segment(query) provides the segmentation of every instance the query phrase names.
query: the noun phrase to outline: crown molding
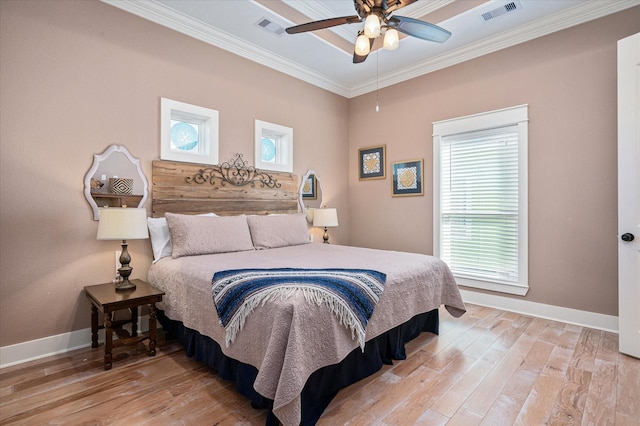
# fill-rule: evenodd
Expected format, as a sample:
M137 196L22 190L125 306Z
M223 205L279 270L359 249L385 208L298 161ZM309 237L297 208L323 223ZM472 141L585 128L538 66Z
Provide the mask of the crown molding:
M335 80L308 68L296 64L285 58L267 52L262 48L246 42L224 31L212 27L154 1L118 0L100 0L105 3L176 31L263 65L347 98L349 94L349 87Z
M212 45L334 93L349 98L358 96L439 70L555 32L639 5L640 0L588 1L551 17L544 18L441 55L404 67L400 70L384 74L351 87L312 69L295 64L285 58L267 52L228 33L212 27L167 7L157 1L115 0L100 0L103 2ZM434 10L447 4L450 0L440 0L435 2L427 2L419 9L410 12L424 15L426 9Z
M480 41L429 59L407 66L400 70L379 76L377 80L373 78L351 88L348 98L351 98L402 82L467 61L553 33L562 30L621 11L640 4L639 0L623 0L612 2L604 2L595 0L584 3L550 17L540 19L524 25L514 30L507 31Z

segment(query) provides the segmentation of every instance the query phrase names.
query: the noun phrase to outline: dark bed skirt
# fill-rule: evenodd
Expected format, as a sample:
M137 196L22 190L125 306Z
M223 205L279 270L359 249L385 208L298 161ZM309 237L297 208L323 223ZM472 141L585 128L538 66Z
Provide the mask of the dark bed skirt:
M378 371L385 364L392 364L392 360L401 360L406 358L405 343L413 339L423 332L438 334L439 324L438 309L416 316L405 323L367 342L363 353L360 348L354 349L342 362L319 369L309 377L302 392L302 425L314 425L339 390ZM266 425L279 425L279 420L271 413L272 400L263 397L252 388L258 372L256 368L228 357L223 354L219 345L210 338L184 326L181 322L169 320L160 310L157 317L170 337L177 338L185 348L187 355L215 369L220 377L235 382L237 391L249 398L255 408L265 408L269 410Z

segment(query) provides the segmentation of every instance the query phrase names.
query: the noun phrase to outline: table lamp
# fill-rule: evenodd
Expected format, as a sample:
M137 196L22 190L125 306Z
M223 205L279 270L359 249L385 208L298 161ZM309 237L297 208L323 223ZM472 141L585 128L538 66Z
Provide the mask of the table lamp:
M337 210L334 208L322 208L320 209L314 209L313 222L313 227L324 227L323 242L328 244L329 242L328 230L326 229L329 227L334 227L338 226Z
M118 270L122 280L116 284L116 291L122 291L135 289L135 285L128 280L132 270L130 266L131 258L127 249L127 240L132 239L145 239L149 237L147 225L147 216L146 209L142 208L102 208L98 210L100 216L98 225L97 240L122 240L122 249L119 261L122 266Z

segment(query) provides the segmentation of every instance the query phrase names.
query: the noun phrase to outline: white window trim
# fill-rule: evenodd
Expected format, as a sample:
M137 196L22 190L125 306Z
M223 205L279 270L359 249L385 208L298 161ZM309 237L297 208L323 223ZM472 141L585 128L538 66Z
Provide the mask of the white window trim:
M476 279L471 279L456 275L456 280L459 285L518 295L524 295L529 291L528 278L528 104L518 106L441 121L433 122L433 153L434 187L433 244L434 256L440 257L440 202L441 198L440 187L440 150L442 137L450 135L513 125L518 125L519 151L518 157L519 165L519 225L518 229L519 241L519 283L506 283L494 281L484 281Z
M289 127L263 121L255 119L255 138L254 163L255 167L259 169L293 173L293 129ZM285 156L278 156L275 163L267 162L262 161L262 137L278 138L280 143L276 150L285 151Z
M219 137L218 133L219 125L219 111L165 98L161 98L161 159L165 160L209 164L218 164L219 160ZM171 119L182 121L192 122L199 125L203 131L199 135L201 148L199 153L177 152L171 149Z

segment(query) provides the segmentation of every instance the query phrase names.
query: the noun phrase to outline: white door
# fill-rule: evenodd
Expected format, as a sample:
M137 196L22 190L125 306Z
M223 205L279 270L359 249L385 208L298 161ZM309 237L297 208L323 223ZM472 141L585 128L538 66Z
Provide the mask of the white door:
M618 41L618 246L619 280L619 350L623 353L640 358L640 33Z

